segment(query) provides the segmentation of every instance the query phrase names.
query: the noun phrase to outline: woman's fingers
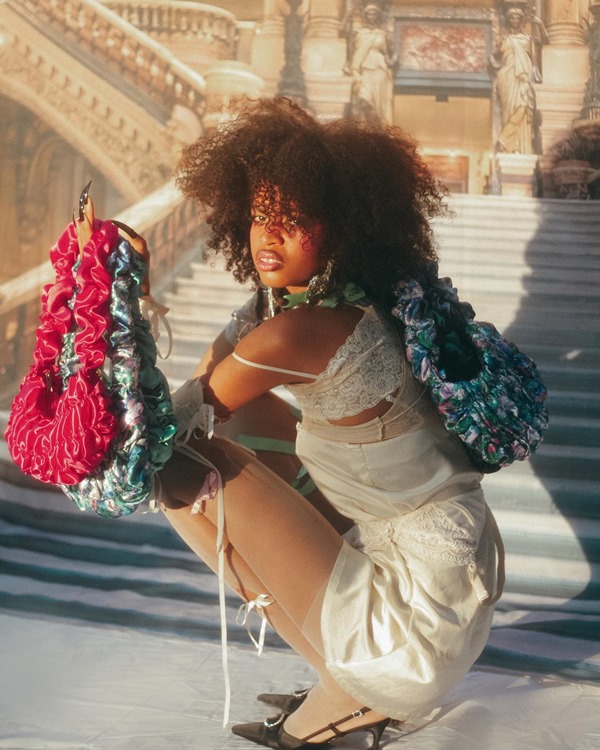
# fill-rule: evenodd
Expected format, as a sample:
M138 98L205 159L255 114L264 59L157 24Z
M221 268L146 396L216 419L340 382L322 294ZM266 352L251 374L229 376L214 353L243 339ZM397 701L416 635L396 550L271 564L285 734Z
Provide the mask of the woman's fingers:
M94 208L92 199L89 195L91 180L83 190L79 199L78 214L74 213L73 217L80 254L92 236L94 219ZM145 239L129 226L117 220L111 220L126 237L130 244L141 257L149 269L150 256ZM142 295L150 295L149 275L146 275L141 286Z
M135 239L139 237L138 233L130 227L124 223L120 221L112 219L112 223L114 224L120 229L127 235L129 239Z
M146 240L134 230L130 227L122 222L112 219L112 223L116 225L127 237L127 239L136 252L141 256L149 269L150 259L150 254L147 245ZM142 295L149 295L150 293L149 275L146 275L141 286Z
M92 199L87 195L84 189L79 208L79 216L74 219L80 254L91 237L93 232L94 211Z

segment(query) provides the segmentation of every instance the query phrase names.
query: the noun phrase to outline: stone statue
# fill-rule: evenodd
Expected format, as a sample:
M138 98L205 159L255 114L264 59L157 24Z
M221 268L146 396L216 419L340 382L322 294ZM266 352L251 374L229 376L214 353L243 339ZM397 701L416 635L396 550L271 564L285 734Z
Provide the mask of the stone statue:
M536 106L535 99L534 82L541 82L541 76L537 63L537 56L536 40L525 30L526 14L520 7L510 7L506 14L508 31L499 42L491 58L491 65L496 72L495 91L500 110L501 126L496 145L499 151L526 154L534 153L534 137ZM543 40L547 41L545 30L540 19L530 15L529 20L540 28Z
M352 114L370 120L392 122L393 74L396 58L391 35L384 25L383 9L379 3L368 3L363 7L361 27L349 36L349 46L348 63L344 70L346 74L353 75L351 107Z

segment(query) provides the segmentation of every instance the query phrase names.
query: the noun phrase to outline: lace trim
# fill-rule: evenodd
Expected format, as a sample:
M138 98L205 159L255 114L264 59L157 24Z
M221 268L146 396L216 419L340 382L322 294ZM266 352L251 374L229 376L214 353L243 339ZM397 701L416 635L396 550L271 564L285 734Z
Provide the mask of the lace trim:
M326 368L313 383L289 385L288 389L297 399L302 409L311 419L324 420L334 420L357 414L376 405L383 399L394 400L390 397L401 385L403 374L403 358L401 348L394 330L389 324L379 318L373 308L369 308L344 343L329 362Z
M374 521L356 522L360 537L353 540L353 546L361 547L366 553L384 550L394 544L403 551L408 551L428 560L437 560L460 566L474 564L477 549L485 520L485 509L483 505L480 517L475 518L455 501L450 505L444 507L438 503L432 502L412 512L389 519L378 519Z

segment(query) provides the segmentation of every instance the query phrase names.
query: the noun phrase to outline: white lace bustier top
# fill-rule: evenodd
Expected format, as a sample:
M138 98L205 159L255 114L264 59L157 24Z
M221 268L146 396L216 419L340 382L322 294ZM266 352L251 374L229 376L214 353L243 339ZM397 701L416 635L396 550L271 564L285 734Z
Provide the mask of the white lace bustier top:
M402 383L404 358L398 335L391 322L378 315L376 309L371 306L365 312L353 331L329 362L325 370L310 383L292 384L286 386L296 399L303 413L316 423L352 416L377 405L383 398L393 402L393 396Z

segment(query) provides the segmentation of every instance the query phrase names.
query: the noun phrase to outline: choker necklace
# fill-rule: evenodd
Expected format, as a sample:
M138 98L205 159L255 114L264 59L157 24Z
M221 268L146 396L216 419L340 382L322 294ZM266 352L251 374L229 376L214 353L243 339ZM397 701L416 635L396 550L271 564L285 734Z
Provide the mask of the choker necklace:
M335 308L342 302L346 302L352 304L366 297L365 293L359 286L352 282L348 282L343 289L333 293L318 302L316 306L331 308ZM308 290L295 293L281 295L286 302L281 308L285 311L304 304L308 304L307 297Z

